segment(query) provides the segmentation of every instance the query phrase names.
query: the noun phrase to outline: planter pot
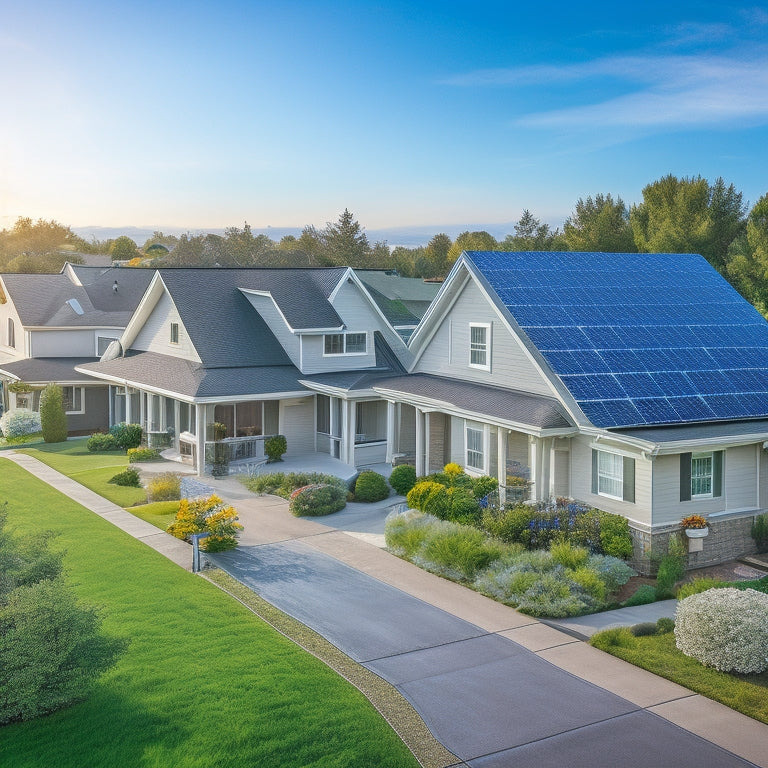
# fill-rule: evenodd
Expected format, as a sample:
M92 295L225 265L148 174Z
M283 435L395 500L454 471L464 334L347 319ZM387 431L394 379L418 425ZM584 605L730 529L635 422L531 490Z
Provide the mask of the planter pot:
M709 534L709 529L706 527L699 529L685 529L685 533L688 538L689 544L688 549L689 553L703 551L703 539Z

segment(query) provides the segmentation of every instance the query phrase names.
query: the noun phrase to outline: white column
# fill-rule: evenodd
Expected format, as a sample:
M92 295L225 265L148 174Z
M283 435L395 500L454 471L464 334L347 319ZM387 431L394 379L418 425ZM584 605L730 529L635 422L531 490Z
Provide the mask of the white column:
M355 446L356 424L356 403L352 401L347 401L346 404L348 411L347 421L348 427L347 443L348 445L348 456L347 463L351 465L355 465Z
M425 455L424 444L424 426L423 413L419 408L415 408L415 427L416 475L420 477L426 474L424 460Z
M176 451L179 451L180 415L180 401L174 399L174 423L173 427L174 431L174 441L173 446Z
M533 490L531 498L534 501L540 501L546 498L547 489L543 487L543 460L542 439L530 435L529 442L529 456L530 478L533 482Z
M126 394L125 395L125 419L126 423L132 423L132 404L130 390L126 385L125 390Z
M549 438L548 441L549 445L548 458L548 491L550 499L555 497L555 471L556 467L555 456L555 438Z
M425 473L429 475L431 466L430 461L430 436L431 432L430 419L430 412L424 412L424 459Z
M386 461L387 463L391 464L393 460L393 456L395 452L395 404L391 401L387 401L387 438Z
M197 404L195 410L196 457L197 471L198 476L203 476L205 467L205 452L206 424L207 406L203 404Z
M108 407L109 411L108 418L108 426L112 426L114 422L114 399L115 395L113 386L109 384L108 389Z
M143 392L139 392L140 421L142 428L147 429L146 418L146 394Z
M508 430L498 426L497 431L497 477L499 485L499 499L501 504L504 504L506 500L506 475L507 453L507 442Z

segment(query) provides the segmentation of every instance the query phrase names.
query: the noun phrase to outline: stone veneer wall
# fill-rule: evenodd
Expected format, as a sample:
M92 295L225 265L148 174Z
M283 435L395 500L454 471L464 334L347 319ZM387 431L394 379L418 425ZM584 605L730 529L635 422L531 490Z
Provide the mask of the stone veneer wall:
M750 534L750 530L755 517L754 513L750 515L710 521L709 528L709 535L703 539L703 551L688 553L686 568L688 570L714 565L756 552L756 545ZM651 554L659 558L667 554L670 536L677 534L685 535L677 524L651 532L630 527L634 546L634 553L630 565L643 575L649 575L652 570L652 561Z

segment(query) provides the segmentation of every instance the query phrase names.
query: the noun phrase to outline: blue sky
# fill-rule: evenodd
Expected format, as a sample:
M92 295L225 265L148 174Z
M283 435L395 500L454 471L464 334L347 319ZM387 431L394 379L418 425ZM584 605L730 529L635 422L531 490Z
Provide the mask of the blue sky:
M213 228L249 222L253 227L323 225L348 207L366 228L512 223L525 208L552 224L561 224L579 197L609 192L632 204L641 200L642 187L664 175L722 177L753 203L768 189L768 5L700 2L574 3L451 2L230 2L134 2L122 4L0 0L0 227L10 226L18 215L56 219L70 225Z

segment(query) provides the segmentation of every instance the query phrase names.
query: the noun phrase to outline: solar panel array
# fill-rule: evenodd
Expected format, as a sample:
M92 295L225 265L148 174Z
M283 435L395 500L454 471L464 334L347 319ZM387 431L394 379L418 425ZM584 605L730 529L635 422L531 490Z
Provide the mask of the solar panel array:
M768 322L700 256L687 254L629 254L526 252L468 252L469 257L595 426L606 428L768 417Z

